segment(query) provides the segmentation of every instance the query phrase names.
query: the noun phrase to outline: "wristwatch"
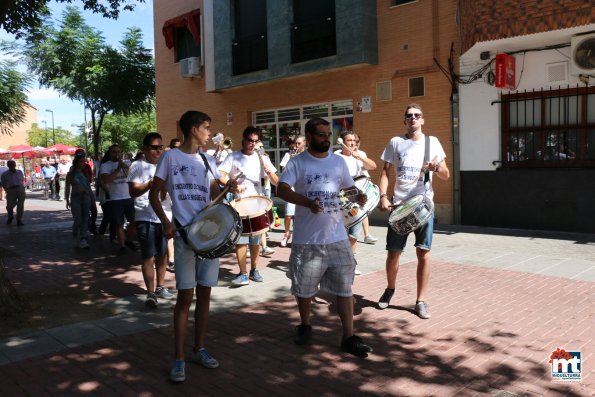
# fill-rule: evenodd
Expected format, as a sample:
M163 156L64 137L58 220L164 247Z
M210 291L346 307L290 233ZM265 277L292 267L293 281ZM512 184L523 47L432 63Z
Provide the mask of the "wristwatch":
M380 198L387 197L387 194L386 193L382 193L380 196Z

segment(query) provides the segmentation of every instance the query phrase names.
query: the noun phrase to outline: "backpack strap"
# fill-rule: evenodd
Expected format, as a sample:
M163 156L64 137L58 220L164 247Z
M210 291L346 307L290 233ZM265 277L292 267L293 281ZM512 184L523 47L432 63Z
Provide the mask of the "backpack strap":
M430 137L427 135L425 135L425 148L424 161L422 166L425 166L426 163L428 163L430 155ZM428 183L430 180L430 174L429 169L425 171L424 181L424 185Z

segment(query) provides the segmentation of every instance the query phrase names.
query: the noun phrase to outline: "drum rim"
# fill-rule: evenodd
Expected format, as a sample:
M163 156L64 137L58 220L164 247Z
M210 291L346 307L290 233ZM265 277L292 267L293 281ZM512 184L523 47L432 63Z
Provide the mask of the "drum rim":
M229 204L239 215L241 219L258 217L263 215L267 213L272 210L273 205L273 201L269 198L264 196L247 196L236 199L229 203ZM263 200L268 201L267 208L263 211L247 214L243 215L238 212L237 204L234 204L248 199L252 199Z

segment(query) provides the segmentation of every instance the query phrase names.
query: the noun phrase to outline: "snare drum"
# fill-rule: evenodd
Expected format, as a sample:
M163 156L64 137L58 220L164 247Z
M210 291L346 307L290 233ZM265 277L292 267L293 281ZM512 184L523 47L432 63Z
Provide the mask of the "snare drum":
M188 243L195 252L198 257L204 259L211 259L218 258L234 250L235 245L240 236L242 228L242 224L239 214L232 208L228 205L219 203L201 211L195 216L191 224L185 228L187 236Z
M269 229L270 225L274 223L274 218L272 208L272 200L263 196L248 196L233 201L229 204L238 211L242 224L242 234L254 236L266 233Z
M380 200L380 194L378 186L372 183L370 178L365 176L359 176L354 179L354 185L367 196L366 204L362 207L356 202L352 202L344 195L340 196L341 206L345 227L348 229L364 220L369 214L378 204Z
M402 235L406 235L414 231L427 223L429 219L433 216L434 208L433 202L424 195L416 195L407 200L391 212L389 219L389 224L396 233Z

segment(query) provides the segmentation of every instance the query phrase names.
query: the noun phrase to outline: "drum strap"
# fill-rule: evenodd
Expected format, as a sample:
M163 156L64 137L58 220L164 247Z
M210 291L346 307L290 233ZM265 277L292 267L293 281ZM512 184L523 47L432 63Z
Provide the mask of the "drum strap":
M177 230L180 235L180 236L186 245L189 245L187 233L186 231L175 217L173 217L173 220Z
M423 165L421 166L425 166L425 164L429 161L430 155L430 137L427 135L425 135L425 151ZM428 183L430 179L430 175L429 170L426 170L424 180L424 185L427 189L427 183Z

